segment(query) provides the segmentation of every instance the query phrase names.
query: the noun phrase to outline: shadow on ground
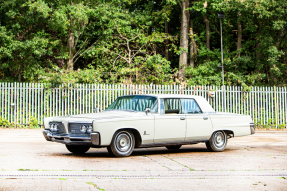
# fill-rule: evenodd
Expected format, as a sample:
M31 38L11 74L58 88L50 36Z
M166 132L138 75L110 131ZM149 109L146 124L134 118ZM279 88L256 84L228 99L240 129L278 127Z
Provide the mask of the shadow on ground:
M167 154L194 153L208 153L209 151L205 148L183 148L176 150L170 150L166 149L163 147L157 147L155 148L141 148L135 149L131 155L129 156L141 156L162 155ZM79 157L88 158L92 157L103 158L108 158L112 157L108 152L107 150L101 149L101 151L97 151L97 149L95 149L91 148L88 153L82 154L78 154L68 153L70 152L60 154L60 153L51 154L50 156L57 156L62 155L60 156ZM223 152L231 152L237 149L227 149Z

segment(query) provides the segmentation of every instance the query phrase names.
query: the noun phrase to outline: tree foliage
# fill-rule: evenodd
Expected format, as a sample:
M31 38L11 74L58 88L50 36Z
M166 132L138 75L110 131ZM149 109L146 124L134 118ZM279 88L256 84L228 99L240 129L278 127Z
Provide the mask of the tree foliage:
M0 81L50 82L61 83L67 82L80 83L137 83L141 84L152 83L168 84L185 82L194 85L222 85L221 66L220 39L220 21L217 16L217 12L224 12L226 16L223 20L223 33L225 81L225 85L277 85L285 86L287 82L287 36L286 32L287 22L287 5L285 0L211 0L203 1L181 0L156 0L152 1L136 0L100 0L96 1L86 0L2 0L0 4ZM183 59L185 64L180 64Z

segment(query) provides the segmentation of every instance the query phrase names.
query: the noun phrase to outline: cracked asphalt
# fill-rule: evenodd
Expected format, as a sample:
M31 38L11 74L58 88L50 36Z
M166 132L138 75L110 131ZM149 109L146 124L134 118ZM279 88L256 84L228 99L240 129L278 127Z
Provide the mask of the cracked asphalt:
M208 152L204 144L186 145L179 150L168 150L164 147L136 149L130 157L122 158L114 158L110 156L105 148L98 149L92 148L84 155L73 155L61 144L46 141L42 135L41 130L27 129L0 129L0 190L97 190L215 190L219 189L224 190L287 190L287 131L257 131L254 135L229 139L226 150L222 152Z

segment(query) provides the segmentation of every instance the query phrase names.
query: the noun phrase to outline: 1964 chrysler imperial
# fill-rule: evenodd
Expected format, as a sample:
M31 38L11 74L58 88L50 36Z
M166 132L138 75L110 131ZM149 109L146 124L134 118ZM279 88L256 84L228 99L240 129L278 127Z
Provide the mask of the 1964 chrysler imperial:
M133 152L134 148L143 147L164 146L168 149L178 149L183 145L205 142L207 149L211 151L223 151L227 143L227 139L232 137L249 135L255 133L254 126L251 116L227 113L219 113L214 110L204 98L199 96L162 94L158 95L132 95L119 97L104 111L100 113L96 113L58 117L50 117L44 119L44 127L43 134L47 141L51 141L65 144L69 151L76 154L87 152L90 147L99 148L105 146L111 155L121 157L129 156Z

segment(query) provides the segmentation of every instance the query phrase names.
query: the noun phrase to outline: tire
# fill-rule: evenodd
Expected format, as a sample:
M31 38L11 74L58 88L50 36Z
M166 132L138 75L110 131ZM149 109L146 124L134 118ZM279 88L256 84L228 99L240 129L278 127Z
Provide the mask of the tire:
M109 145L107 148L109 154L113 156L115 156L113 152L112 151L111 147Z
M217 131L213 133L210 139L210 140L205 143L208 150L212 152L220 152L224 150L227 144L227 137L225 132L223 131Z
M166 146L167 149L172 150L176 150L180 149L182 145L172 145L170 146Z
M66 148L71 152L75 154L83 154L87 152L90 148L89 146L85 146L73 145L66 145Z
M107 149L111 155L118 157L126 157L130 155L133 152L135 144L135 139L133 133L129 131L124 130L116 132L112 140L111 144Z

